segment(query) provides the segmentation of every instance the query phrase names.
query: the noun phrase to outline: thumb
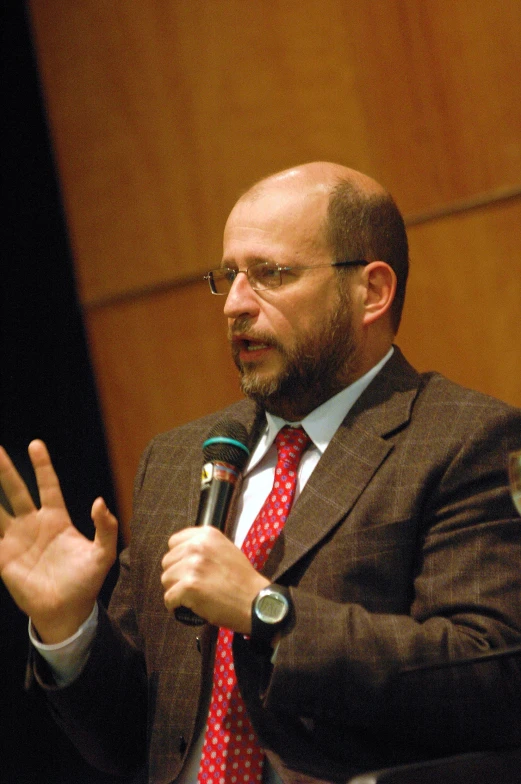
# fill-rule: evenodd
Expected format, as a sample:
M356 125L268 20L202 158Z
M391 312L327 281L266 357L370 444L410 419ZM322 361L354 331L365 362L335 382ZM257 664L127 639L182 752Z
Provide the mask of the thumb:
M118 522L116 518L109 510L103 498L100 497L95 500L92 506L91 515L95 528L95 542L110 555L115 556L117 547Z

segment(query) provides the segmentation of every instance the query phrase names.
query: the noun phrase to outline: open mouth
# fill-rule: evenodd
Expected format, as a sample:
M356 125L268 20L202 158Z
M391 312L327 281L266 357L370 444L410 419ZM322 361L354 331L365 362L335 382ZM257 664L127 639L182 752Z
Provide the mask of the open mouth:
M261 340L252 339L244 336L233 336L233 342L234 352L242 358L251 357L255 354L269 350L274 347L271 344Z
M269 344L252 341L244 341L244 349L249 352L266 349L270 348Z

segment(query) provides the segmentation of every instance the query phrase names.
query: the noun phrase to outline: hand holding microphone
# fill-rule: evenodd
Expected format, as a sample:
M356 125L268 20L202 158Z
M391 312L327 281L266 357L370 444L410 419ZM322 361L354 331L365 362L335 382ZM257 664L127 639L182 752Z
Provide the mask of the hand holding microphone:
M212 429L203 445L203 463L200 499L196 522L196 526L211 526L224 531L233 494L249 456L246 430L242 424L233 420L220 420ZM188 608L180 606L174 611L176 619L188 625L202 625L206 621Z

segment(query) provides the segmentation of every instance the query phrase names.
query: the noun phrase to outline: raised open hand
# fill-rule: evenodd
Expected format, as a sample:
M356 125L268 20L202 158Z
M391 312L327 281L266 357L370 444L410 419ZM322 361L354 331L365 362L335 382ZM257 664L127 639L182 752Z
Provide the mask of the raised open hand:
M92 517L96 529L95 538L91 541L81 534L73 524L66 509L58 480L45 445L42 441L35 440L29 446L29 453L35 473L40 496L41 508L36 507L25 485L4 449L0 446L0 481L13 510L13 517L0 506L0 575L16 603L31 619L43 641L48 644L59 642L72 635L89 615L106 576L116 556L117 534L117 519L109 512L102 498L96 499L92 507Z

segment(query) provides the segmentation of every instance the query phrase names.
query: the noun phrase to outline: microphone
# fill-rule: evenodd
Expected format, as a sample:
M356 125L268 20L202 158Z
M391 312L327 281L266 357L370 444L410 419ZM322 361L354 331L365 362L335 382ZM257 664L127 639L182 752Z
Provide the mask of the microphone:
M248 439L246 430L241 423L230 419L223 419L216 423L203 444L203 464L201 484L201 492L196 521L196 526L212 526L224 532L230 505L234 491L250 453L246 443ZM187 625L197 626L207 622L188 608L181 606L174 611L176 619Z

